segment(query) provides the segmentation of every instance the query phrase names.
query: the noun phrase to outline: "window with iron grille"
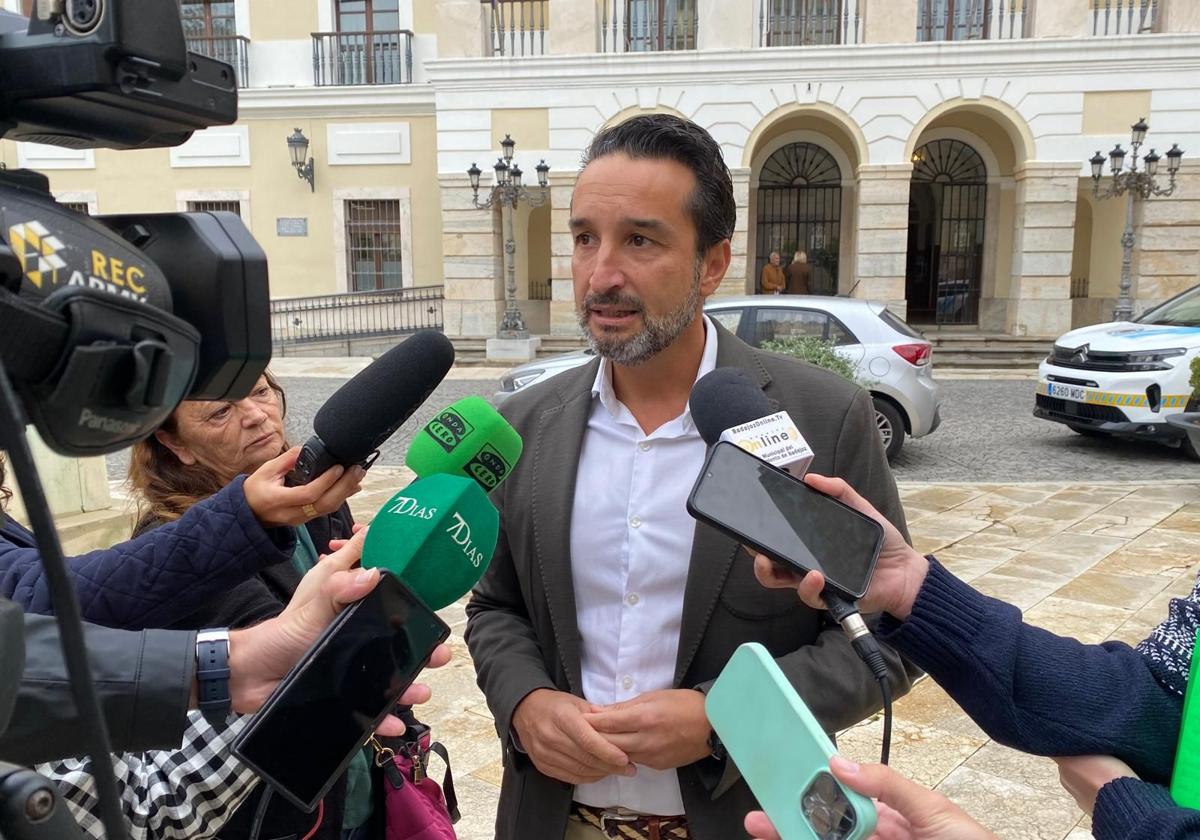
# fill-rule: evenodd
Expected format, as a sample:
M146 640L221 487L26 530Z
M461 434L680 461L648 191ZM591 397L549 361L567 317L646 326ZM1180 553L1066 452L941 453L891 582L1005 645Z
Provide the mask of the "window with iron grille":
M402 234L399 199L367 200L352 199L345 202L345 233L347 253L348 290L353 291L365 291L402 288Z
M89 205L87 202L59 202L60 205L72 210L86 215L90 214Z
M223 211L236 213L240 218L241 214L240 202L236 200L200 200L198 201L187 201L187 208L189 212L216 212Z

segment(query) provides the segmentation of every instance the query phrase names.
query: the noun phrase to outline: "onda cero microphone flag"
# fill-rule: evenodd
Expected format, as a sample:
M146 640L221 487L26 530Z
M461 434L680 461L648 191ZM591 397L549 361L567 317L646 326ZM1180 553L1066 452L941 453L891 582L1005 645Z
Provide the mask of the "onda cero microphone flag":
M416 480L392 497L380 510L372 521L363 547L362 566L368 568L378 567L392 572L431 609L439 610L455 602L478 581L490 563L498 539L499 515L479 484L463 475L434 474Z
M519 434L496 410L481 397L471 396L455 402L439 413L417 433L406 456L406 465L419 476L429 476L434 473L461 474L475 479L484 490L491 491L511 473L522 453L523 445Z

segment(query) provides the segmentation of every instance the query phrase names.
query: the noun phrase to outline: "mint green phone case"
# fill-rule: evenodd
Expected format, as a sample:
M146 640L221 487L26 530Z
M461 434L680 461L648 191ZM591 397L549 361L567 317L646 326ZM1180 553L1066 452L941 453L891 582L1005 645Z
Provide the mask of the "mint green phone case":
M706 696L706 711L709 721L783 840L857 840L868 837L876 826L876 812L870 800L838 784L828 772L828 760L836 752L833 744L766 649L758 643L745 643L736 650ZM836 800L835 793L840 790L845 796L844 802Z

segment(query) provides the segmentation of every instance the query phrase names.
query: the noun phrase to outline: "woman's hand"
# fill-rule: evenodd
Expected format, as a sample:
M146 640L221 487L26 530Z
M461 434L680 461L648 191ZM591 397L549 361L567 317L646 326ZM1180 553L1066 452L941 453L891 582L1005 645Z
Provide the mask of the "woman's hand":
M316 517L334 512L350 497L360 489L365 472L360 466L354 465L347 469L340 466L333 467L307 484L294 487L286 487L286 478L295 465L300 453L300 447L295 447L264 464L246 478L243 489L248 503L258 520L267 527L300 525Z
M1088 814L1092 814L1099 791L1108 783L1122 777L1138 778L1135 772L1126 764L1118 759L1108 756L1094 756L1057 757L1053 759L1058 765L1061 784L1074 798L1081 810Z

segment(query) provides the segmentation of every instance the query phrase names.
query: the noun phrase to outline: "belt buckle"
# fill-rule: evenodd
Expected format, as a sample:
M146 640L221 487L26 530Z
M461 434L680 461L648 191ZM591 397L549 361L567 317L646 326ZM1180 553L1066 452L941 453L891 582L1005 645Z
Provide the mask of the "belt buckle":
M601 831L611 837L619 837L616 827L610 832L608 825L610 821L614 823L632 823L637 821L640 817L636 814L625 814L613 809L605 809L600 813Z

